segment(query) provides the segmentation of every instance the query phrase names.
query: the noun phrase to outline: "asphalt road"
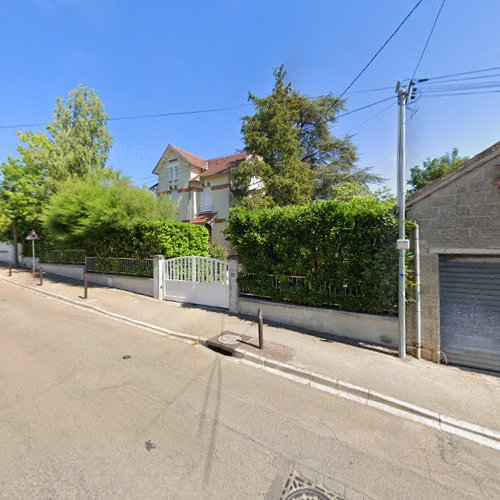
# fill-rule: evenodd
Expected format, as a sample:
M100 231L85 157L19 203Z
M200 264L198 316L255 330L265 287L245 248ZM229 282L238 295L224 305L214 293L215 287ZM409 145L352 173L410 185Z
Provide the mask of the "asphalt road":
M279 499L288 476L292 473L328 489L340 498L500 498L500 456L499 452L259 370L202 348L171 340L0 282L0 498L132 498L156 498Z

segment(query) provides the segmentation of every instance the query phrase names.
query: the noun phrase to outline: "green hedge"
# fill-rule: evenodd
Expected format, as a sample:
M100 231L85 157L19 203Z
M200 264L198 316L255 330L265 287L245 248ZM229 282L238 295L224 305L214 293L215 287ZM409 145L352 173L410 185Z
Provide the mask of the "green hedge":
M208 231L204 226L188 223L156 221L152 222L141 222L134 227L125 235L126 241L121 239L113 243L112 252L98 252L100 256L133 257L145 258L152 255L161 254L168 258L193 255L204 256L209 256L209 236Z
M85 252L87 256L93 256L102 258L113 257L147 258L153 255L160 254L165 255L167 258L192 255L209 256L209 236L206 228L199 225L178 222L156 221L148 221L146 222L139 222L131 227L109 231L105 238L97 241L87 240L81 242L78 249ZM49 235L47 240L37 241L37 249L41 245L45 246L44 253L48 253L55 247L51 243ZM70 249L66 249L58 244L56 250L74 250L74 246Z
M239 207L231 210L227 232L242 264L243 270L239 276L239 283L244 292L274 300L317 306L332 306L348 311L372 313L395 313L397 308L398 257L396 247L398 223L392 212L393 204L372 199L360 198L347 202L334 200L314 203L301 207L296 206L253 211ZM289 276L303 276L306 280L298 280Z

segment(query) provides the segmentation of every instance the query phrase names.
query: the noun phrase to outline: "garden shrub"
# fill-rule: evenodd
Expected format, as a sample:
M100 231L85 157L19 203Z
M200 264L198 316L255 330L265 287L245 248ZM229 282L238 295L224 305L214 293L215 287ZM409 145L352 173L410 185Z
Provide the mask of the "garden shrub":
M87 256L103 258L114 257L146 258L160 254L168 258L193 255L209 256L209 236L206 228L199 225L178 222L162 221L140 221L131 226L117 228L98 239L85 239L80 242L79 249L85 252ZM46 253L50 253L49 249L64 250L74 250L74 246L66 248L61 243L53 245L50 240L45 242Z
M374 198L357 198L350 201L335 200L312 203L306 206L294 206L252 211L241 207L234 208L230 211L228 228L226 232L238 254L243 269L238 278L242 291L261 297L314 306L332 306L348 311L371 313L393 313L397 311L398 256L396 248L398 221L392 211L394 205L390 202L382 202ZM296 276L305 278L289 278Z

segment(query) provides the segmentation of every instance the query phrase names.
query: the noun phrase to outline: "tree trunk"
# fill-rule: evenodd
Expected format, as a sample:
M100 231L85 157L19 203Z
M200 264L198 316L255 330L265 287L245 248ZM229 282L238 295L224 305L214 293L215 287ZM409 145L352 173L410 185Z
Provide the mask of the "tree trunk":
M14 221L12 224L12 232L14 244L14 248L15 266L17 268L19 264L18 245L18 237L16 224Z

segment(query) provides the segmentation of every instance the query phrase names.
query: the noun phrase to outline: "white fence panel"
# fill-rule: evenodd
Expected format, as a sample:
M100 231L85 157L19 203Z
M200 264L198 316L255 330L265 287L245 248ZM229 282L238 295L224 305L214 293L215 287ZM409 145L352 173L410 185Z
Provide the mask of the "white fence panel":
M194 256L175 258L163 261L164 269L164 299L181 302L225 308L229 308L229 275L227 262L211 258Z

